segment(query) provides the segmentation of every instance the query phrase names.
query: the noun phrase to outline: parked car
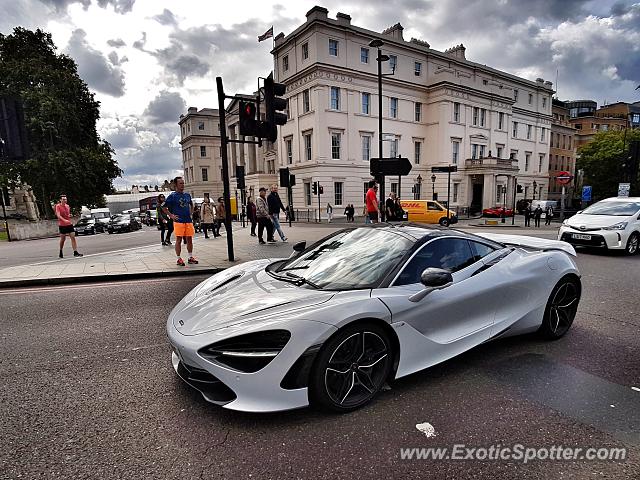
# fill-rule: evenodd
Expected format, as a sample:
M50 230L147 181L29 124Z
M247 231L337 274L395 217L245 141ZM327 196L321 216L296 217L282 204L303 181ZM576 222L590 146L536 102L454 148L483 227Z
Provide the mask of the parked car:
M109 208L96 208L90 210L90 216L102 225L103 229L106 229L106 227L109 222L111 215Z
M510 217L514 215L513 209L505 208L501 206L496 206L498 207L484 209L482 213L484 217L496 217L501 218L504 212L504 217Z
M614 197L597 202L563 222L558 234L558 239L576 246L596 247L613 250L624 250L629 256L638 253L640 242L640 197Z
M400 203L403 210L407 213L408 221L413 222L433 224L439 224L443 226L447 226L459 222L454 210L450 210L447 217L447 210L442 204L437 201L425 200L401 200Z
M75 224L74 229L76 235L82 234L87 235L89 234L94 235L97 233L104 233L105 229L104 225L100 222L94 218L86 217L81 219Z
M138 221L133 214L118 214L113 216L112 216L107 227L107 232L110 234L115 233L126 232L130 232L138 230L141 228L141 224Z
M568 333L577 312L581 295L580 274L574 261L575 249L565 242L524 236L486 233L478 235L427 225L401 224L342 229L307 247L304 241L296 244L291 258L259 260L233 266L207 279L186 295L170 313L165 330L173 351L172 364L178 376L201 393L204 399L228 409L255 412L271 412L303 407L309 404L344 413L366 405L383 389L385 383L435 365L490 340L537 331L542 337L553 341Z

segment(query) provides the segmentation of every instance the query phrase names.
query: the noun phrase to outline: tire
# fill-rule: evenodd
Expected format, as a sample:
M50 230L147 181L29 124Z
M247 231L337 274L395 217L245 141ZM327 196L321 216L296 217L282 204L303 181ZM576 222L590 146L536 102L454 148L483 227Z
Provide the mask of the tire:
M112 230L108 230L108 234L110 234L110 235L114 232Z
M90 233L92 234L90 235L94 235L96 234L96 230L94 229L92 229Z
M444 227L446 227L450 225L450 222L448 218L446 217L444 217L439 220L439 224Z
M386 332L378 325L366 323L345 327L338 332L325 343L314 363L309 383L310 404L330 411L344 413L358 409L370 402L382 388L389 376L393 361L392 344Z
M546 339L552 340L556 340L565 335L571 326L576 315L581 293L581 284L579 279L571 275L564 277L556 284L549 297L545 310L542 324L539 331Z
M630 236L627 242L625 249L625 255L634 255L638 253L640 244L640 236L634 231Z

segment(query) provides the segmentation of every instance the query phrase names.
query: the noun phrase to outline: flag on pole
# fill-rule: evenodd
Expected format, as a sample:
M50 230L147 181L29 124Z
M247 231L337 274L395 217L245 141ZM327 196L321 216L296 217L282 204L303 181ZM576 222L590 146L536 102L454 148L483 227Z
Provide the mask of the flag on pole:
M273 37L273 26L270 26L272 27L268 30L262 35L258 36L258 42L261 42L269 38Z

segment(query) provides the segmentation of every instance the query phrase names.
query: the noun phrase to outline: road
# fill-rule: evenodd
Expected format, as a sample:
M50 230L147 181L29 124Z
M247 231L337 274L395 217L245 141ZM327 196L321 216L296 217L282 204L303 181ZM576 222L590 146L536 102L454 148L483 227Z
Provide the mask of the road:
M507 479L518 478L594 478L637 479L640 468L640 392L630 387L640 387L639 309L636 286L640 283L640 258L581 253L577 259L583 274L584 294L574 326L567 336L557 342L546 342L532 335L488 343L447 362L401 380L368 407L346 415L329 415L310 409L267 415L234 413L205 402L200 395L182 383L173 373L165 332L165 320L172 307L200 278L182 278L39 288L0 292L0 320L2 324L1 390L0 455L0 478L101 478L187 479L196 478L467 478ZM535 462L400 460L400 448L508 445L517 443L527 446L628 447L627 461ZM437 435L429 439L415 427L429 421Z

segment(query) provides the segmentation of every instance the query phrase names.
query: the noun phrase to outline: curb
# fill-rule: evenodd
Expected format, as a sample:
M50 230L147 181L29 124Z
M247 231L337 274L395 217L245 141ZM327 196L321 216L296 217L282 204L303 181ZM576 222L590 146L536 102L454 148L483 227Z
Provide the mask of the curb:
M72 284L112 281L166 277L186 276L208 274L214 274L224 270L226 268L214 267L210 267L191 270L160 271L152 272L143 272L112 274L103 274L93 275L46 278L38 278L6 281L0 282L0 290L23 287L40 286L46 286Z

